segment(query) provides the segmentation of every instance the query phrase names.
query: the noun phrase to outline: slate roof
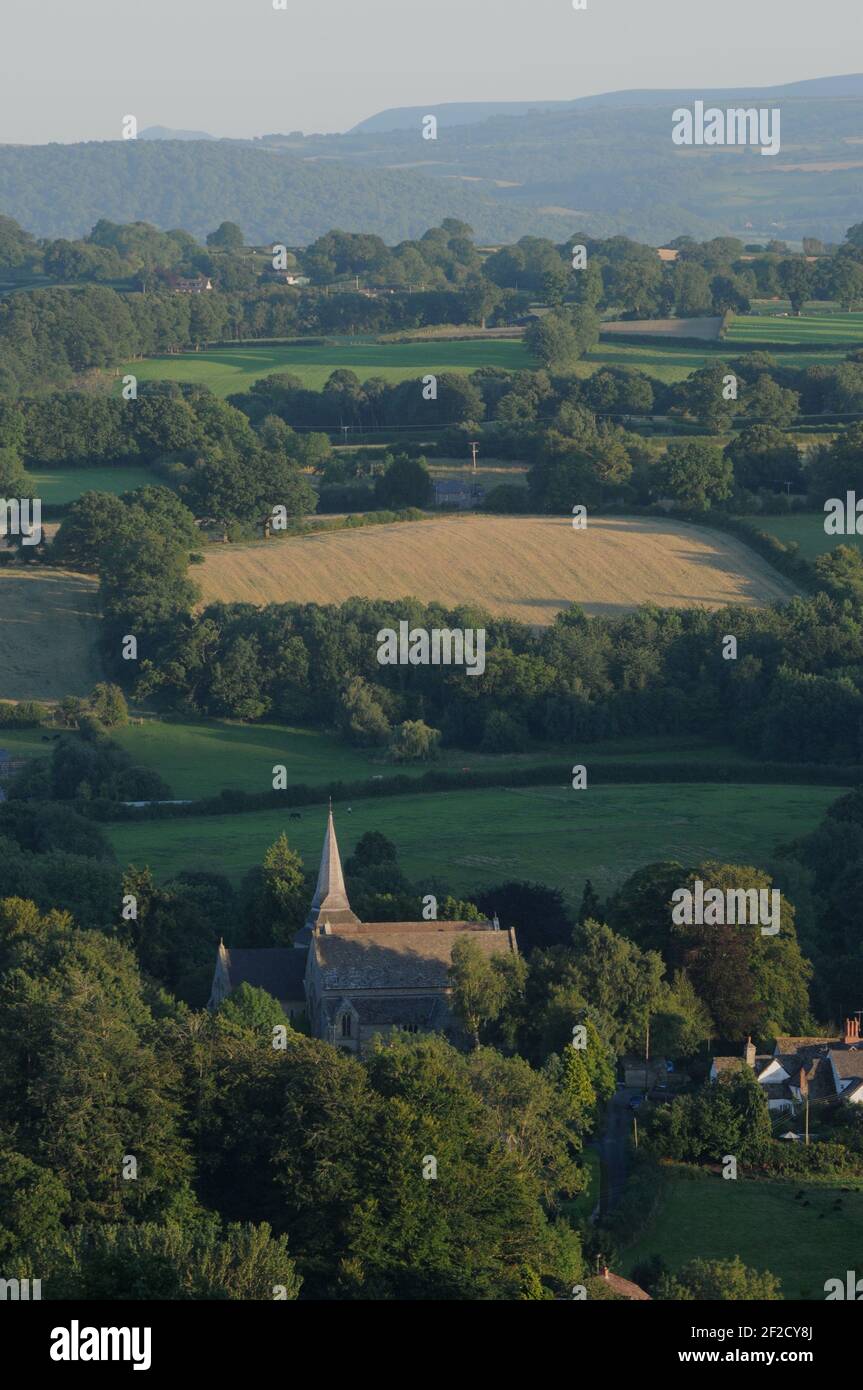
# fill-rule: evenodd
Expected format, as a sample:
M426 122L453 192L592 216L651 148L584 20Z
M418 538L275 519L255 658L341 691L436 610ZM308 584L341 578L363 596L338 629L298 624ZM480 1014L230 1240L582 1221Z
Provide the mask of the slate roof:
M428 1028L434 1028L439 1021L445 1021L446 1007L440 996L421 996L403 997L395 996L371 998L352 996L349 1001L359 1019L360 1025L364 1027L406 1025ZM323 1007L331 1023L338 1017L344 1001L343 997L324 1001Z
M846 1051L831 1050L830 1059L837 1075L844 1080L863 1079L863 1050L856 1050L850 1049Z
M350 928L339 928L338 934L329 934L319 929L315 935L312 947L321 972L321 983L324 990L346 992L377 989L440 990L450 987L448 972L454 943L469 933L471 939L487 957L516 953L513 932L478 928L476 924L460 922L440 923L414 923L369 923Z
M225 948L223 952L232 990L245 983L251 986L265 989L277 999L300 1000L304 998L304 979L306 964L306 953L291 947L257 948Z

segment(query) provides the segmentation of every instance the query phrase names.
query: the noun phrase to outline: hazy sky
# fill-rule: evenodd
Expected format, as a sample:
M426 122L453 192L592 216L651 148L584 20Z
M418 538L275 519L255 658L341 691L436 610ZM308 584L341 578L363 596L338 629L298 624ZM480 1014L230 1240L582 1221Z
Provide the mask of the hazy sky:
M771 84L863 70L863 13L859 0L642 0L587 0L587 11L574 11L572 0L287 0L287 10L275 12L272 0L0 0L0 143L119 139L124 115L135 114L140 129L157 124L241 137L276 131L339 131L390 105L433 105L442 101L563 99L629 87L693 87Z

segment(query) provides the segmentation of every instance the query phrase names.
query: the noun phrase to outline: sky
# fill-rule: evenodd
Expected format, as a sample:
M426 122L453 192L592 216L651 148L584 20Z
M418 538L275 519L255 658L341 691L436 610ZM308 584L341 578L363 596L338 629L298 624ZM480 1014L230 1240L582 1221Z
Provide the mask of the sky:
M286 9L274 10L274 0L2 0L2 47L0 51L0 144L120 139L124 116L135 115L139 131L155 124L237 137L300 130L306 133L343 131L385 107L471 100L557 100L628 88L760 86L863 71L863 8L858 0L647 0L587 0L587 9L575 11L572 0L286 0Z

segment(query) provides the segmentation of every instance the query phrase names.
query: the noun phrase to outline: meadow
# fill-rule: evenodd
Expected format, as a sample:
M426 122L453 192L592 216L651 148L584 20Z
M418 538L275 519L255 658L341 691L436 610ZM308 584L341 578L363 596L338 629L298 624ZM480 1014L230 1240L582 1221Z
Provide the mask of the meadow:
M847 1269L859 1268L863 1234L863 1190L845 1191L800 1180L791 1182L751 1180L723 1181L718 1175L700 1178L673 1177L670 1181L668 1195L655 1221L636 1244L626 1249L621 1261L622 1272L629 1276L639 1262L659 1253L672 1272L693 1258L728 1259L738 1254L746 1265L775 1274L780 1279L784 1299L823 1299L825 1280L844 1277ZM842 1210L834 1211L833 1203L841 1196ZM794 1200L802 1188L806 1199Z
M0 700L55 700L69 694L81 696L89 693L103 674L97 648L99 620L96 580L66 570L29 569L0 569Z
M803 513L775 517L751 516L743 518L752 525L786 543L794 542L799 546L802 558L811 561L841 544L863 546L863 536L828 535L824 529L825 516L823 512Z
M118 495L131 490L152 484L156 480L154 474L148 468L120 466L92 466L94 467L27 470L36 483L35 495L40 497L44 505L63 505L73 502L84 492L94 490Z
M851 312L815 312L809 311L797 317L791 314L786 317L775 314L748 314L734 317L727 332L726 343L745 349L748 341L807 344L830 343L848 344L846 351L863 344L863 313Z
M288 602L338 603L356 595L397 600L409 595L451 606L469 604L531 624L546 625L573 602L582 605L589 615L613 615L649 602L668 607L718 607L728 604L763 604L791 597L791 586L748 547L720 533L664 521L596 518L583 530L574 530L568 518L460 516L211 549L195 573L205 602Z
M362 337L317 346L245 344L128 362L116 368L116 388L119 393L121 376L130 372L140 380L170 380L204 384L221 397L245 390L256 380L273 373L286 372L296 375L307 389L322 389L333 370L352 369L362 381L375 375L393 382L449 371L471 372L482 366L497 366L513 372L537 365L519 339L450 340L404 343L379 343Z
M274 765L285 765L289 785L323 786L336 781L350 782L397 775L418 777L428 770L429 764L396 765L386 759L383 750L354 748L332 732L270 723L244 724L227 720L180 722L146 719L142 725L132 724L111 731L111 737L129 752L135 763L157 772L169 783L176 798L189 801L215 795L224 789L256 793L270 789ZM748 762L738 751L689 736L607 740L589 744L590 763L626 760L634 765L670 761L715 763ZM560 768L562 779L566 774L568 754L538 744L527 752L493 755L451 748L443 749L433 765L435 770L507 771L544 766ZM0 747L7 740L0 730ZM24 739L24 730L15 736Z
M586 878L590 877L601 896L608 893L644 863L670 859L692 864L708 858L746 864L763 864L778 845L813 830L841 788L750 784L661 784L595 786L579 794L562 784L532 788L486 789L351 800L334 805L341 852L347 858L364 832L379 829L397 846L400 866L411 880L439 880L464 895L512 878L536 880L561 889L577 908ZM187 867L228 875L236 884L284 830L310 870L317 870L325 824L325 806L302 807L300 821L289 822L287 810L109 825L104 827L121 864L149 865L160 882Z

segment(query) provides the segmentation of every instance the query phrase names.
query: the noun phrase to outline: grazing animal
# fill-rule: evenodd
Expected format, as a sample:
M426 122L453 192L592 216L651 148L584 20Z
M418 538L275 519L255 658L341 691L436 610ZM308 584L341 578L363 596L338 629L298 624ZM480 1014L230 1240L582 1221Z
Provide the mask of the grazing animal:
M301 813L295 811L290 813L289 818L292 821L297 820L301 820Z
M48 736L41 736L41 741L51 741L51 738Z

